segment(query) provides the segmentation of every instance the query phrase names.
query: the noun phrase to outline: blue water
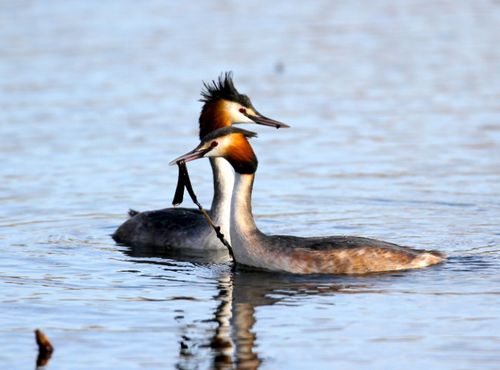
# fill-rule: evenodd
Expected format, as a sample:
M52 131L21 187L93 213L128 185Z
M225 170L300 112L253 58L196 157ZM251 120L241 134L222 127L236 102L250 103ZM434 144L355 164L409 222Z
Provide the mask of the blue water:
M497 2L365 1L340 2L324 0L309 4L259 1L245 2L26 1L0 2L0 361L5 368L22 369L35 367L36 351L33 329L42 328L57 348L47 369L203 369L207 368L316 369L499 369L500 357L500 36L500 7ZM169 206L178 174L167 162L197 145L200 81L214 79L224 70L234 70L237 89L250 95L258 111L292 125L292 129L278 131L259 127L253 145L260 163L254 190L254 213L263 232L302 235L360 235L417 247L439 249L450 256L446 264L415 271L357 277L319 276L306 277L237 270L207 258L181 259L116 245L109 236L125 219L128 207L145 210ZM190 164L191 179L201 202L208 208L211 197L211 178L207 161Z

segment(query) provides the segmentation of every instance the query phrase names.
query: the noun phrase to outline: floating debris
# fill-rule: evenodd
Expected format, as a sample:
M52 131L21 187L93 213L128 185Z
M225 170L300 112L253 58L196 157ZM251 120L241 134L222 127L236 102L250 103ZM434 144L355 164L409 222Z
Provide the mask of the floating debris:
M36 365L37 367L41 367L46 366L50 359L54 350L54 348L46 335L41 330L37 329L35 331L35 336L36 342L38 346L38 353Z

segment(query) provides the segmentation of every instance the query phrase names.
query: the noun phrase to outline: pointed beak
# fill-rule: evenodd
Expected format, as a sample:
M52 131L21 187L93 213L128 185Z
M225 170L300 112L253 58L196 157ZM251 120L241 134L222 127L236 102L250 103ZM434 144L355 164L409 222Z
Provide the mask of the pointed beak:
M256 115L246 114L246 116L256 123L268 126L279 128L289 128L290 126L281 122L272 119L264 116L257 112L257 114Z
M199 149L197 148L175 159L168 164L172 166L182 161L187 162L195 160L203 157L211 148L203 149Z

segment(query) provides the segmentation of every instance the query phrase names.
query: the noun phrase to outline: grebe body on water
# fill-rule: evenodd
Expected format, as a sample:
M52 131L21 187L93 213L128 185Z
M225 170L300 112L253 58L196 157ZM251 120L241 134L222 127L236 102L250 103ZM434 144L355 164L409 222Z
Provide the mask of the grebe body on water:
M164 209L144 212L129 211L130 218L121 225L112 236L116 242L136 247L146 246L151 247L181 249L225 249L199 210L184 208L168 208ZM247 96L238 92L234 86L231 73L226 73L219 77L219 81L210 84L204 83L204 88L201 93L203 105L199 120L199 135L201 139L209 133L217 129L237 123L255 123L278 128L290 126L264 116L257 111ZM213 175L214 194L209 214L216 225L220 226L223 234L229 240L229 225L231 194L234 182L234 173L230 164L224 158L210 158Z
M251 199L255 173L257 169L257 159L247 139L257 135L251 132L233 127L227 127L215 131L205 137L197 148L170 163L173 164L180 160L188 161L203 157L224 157L235 169L235 181L231 203L230 234L232 247L236 262L247 265L268 270L304 274L314 273L355 274L401 270L426 267L440 262L445 258L440 252L420 250L368 238L349 236L303 237L280 235L266 235L257 228L252 213Z

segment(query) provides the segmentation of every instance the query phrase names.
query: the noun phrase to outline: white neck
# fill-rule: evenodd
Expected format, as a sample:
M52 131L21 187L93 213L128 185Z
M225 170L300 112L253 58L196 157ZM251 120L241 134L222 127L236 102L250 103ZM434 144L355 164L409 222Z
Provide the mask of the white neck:
M231 243L236 260L240 263L259 267L261 265L263 249L259 239L260 233L255 223L252 213L251 198L253 185L255 174L242 174L236 173L231 206Z
M234 172L232 166L224 158L210 158L210 162L212 167L213 176L214 192L210 213L212 220L216 225L221 227L221 231L229 242L230 240L229 232L230 222L231 198L234 182Z

